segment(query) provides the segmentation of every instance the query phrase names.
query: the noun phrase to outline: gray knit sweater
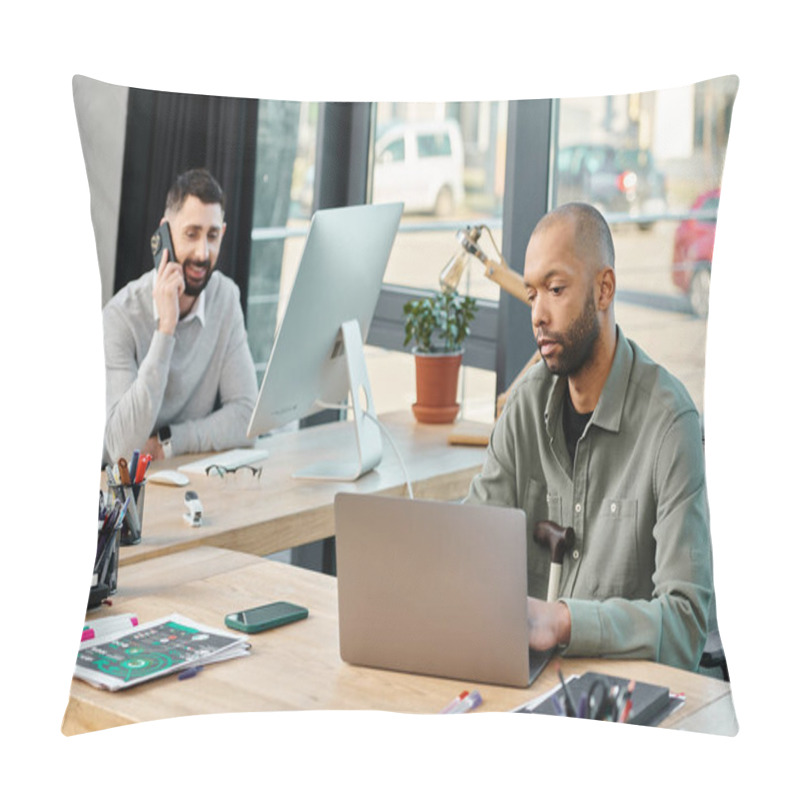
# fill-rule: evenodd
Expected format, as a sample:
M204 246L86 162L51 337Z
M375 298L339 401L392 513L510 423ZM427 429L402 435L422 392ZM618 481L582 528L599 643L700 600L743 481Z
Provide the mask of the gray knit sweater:
M215 272L189 315L179 322L173 336L158 332L152 290L155 273L154 269L128 284L110 300L103 310L104 344L106 368L106 427L104 445L104 461L128 457L163 425L171 426L172 455L194 452L216 451L248 445L246 430L257 395L255 370L246 335L238 288L230 278Z

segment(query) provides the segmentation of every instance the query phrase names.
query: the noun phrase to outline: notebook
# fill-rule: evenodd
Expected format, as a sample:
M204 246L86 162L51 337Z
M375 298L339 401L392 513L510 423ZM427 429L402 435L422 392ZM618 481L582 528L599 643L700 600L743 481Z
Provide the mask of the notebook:
M334 502L339 619L340 654L343 660L353 664L491 684L527 687L545 667L553 651L533 651L528 647L526 518L523 510L348 493L339 493Z

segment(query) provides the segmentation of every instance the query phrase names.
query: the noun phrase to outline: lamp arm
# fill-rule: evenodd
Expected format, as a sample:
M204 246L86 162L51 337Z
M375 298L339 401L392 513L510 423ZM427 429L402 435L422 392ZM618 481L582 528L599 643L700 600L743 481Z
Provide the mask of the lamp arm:
M486 258L482 260L484 264L486 277L498 284L501 288L510 294L530 306L530 303L523 277L518 273L513 270L502 260L499 262Z
M473 229L468 228L466 234L460 235L460 242L465 249L480 260L485 265L485 275L500 286L504 290L526 304L530 305L523 277L509 267L503 258L502 254L495 241L490 229L485 224ZM477 246L477 240L484 229L488 235L496 252L499 257L499 261L495 261L489 258L484 251Z

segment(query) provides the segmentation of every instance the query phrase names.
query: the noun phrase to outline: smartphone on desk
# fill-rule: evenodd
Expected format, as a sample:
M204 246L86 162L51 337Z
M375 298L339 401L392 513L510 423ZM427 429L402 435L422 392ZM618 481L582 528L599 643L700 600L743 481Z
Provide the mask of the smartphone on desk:
M168 262L175 262L175 257L174 250L169 223L165 221L159 227L152 235L150 243L154 261L154 267L158 270L164 249L168 251Z
M279 601L245 610L231 613L225 616L225 623L227 627L247 633L256 633L274 628L307 618L309 613L307 608L286 601Z

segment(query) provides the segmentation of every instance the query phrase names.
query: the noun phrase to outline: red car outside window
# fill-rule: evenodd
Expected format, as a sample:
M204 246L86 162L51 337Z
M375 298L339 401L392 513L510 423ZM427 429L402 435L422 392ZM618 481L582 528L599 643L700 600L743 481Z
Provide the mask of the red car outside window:
M703 318L707 317L711 267L716 227L716 212L718 207L720 192L718 188L700 195L692 206L692 210L713 216L702 219L688 219L681 222L676 231L674 243L672 274L672 282L688 297L693 314Z

